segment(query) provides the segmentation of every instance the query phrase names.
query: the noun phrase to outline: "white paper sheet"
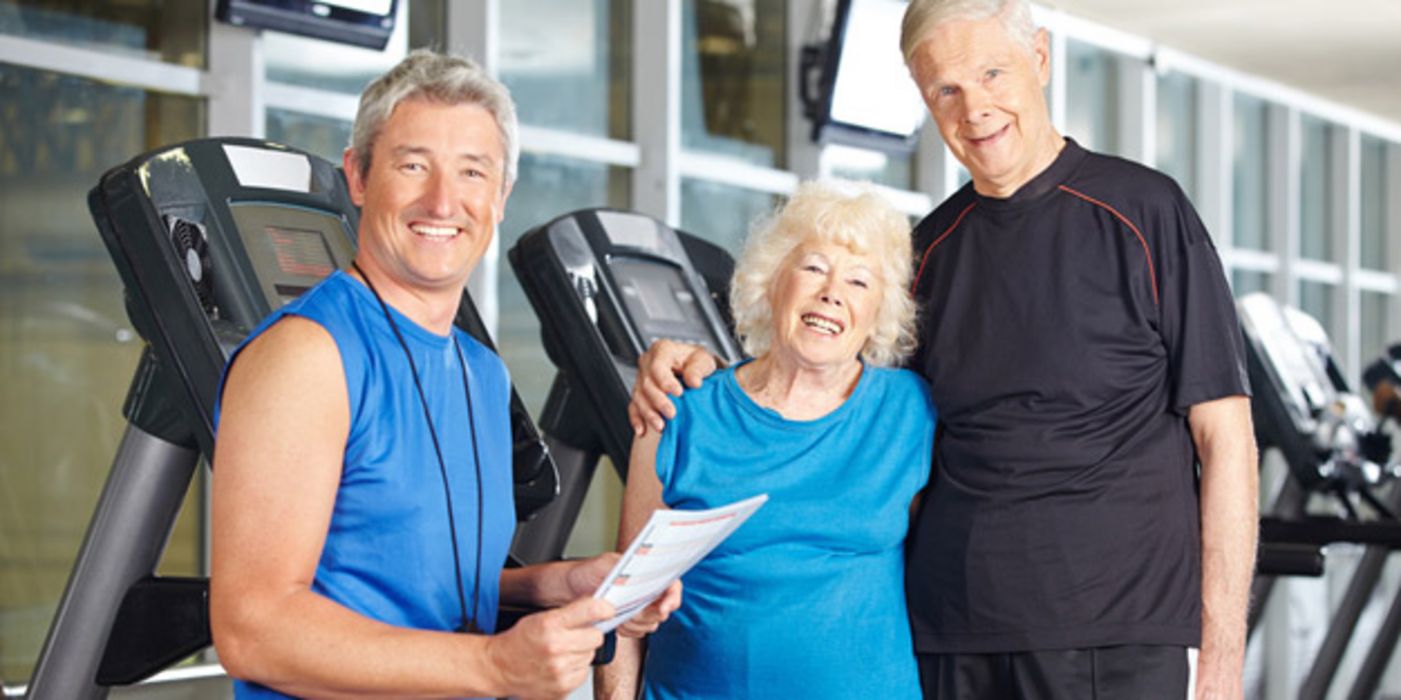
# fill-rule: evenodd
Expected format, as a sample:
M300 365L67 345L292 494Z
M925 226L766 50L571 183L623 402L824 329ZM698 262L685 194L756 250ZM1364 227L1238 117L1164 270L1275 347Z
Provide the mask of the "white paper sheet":
M655 511L613 569L595 592L594 597L606 600L615 606L615 617L594 625L605 633L629 620L662 594L675 581L702 559L768 500L767 494L761 494L723 507L699 511L687 511L662 509Z

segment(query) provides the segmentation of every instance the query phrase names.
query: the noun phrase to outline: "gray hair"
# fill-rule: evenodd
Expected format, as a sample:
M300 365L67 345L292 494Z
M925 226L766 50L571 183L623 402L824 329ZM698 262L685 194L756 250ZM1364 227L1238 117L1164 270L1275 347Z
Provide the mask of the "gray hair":
M878 263L883 290L871 333L859 353L873 365L893 365L907 357L915 347L915 308L909 289L912 270L912 252L909 220L873 191L846 184L818 181L802 183L791 197L774 215L758 223L746 242L735 269L731 287L731 306L737 334L746 353L756 357L770 351L773 339L773 312L770 295L785 261L800 245L813 240L840 244L860 254L870 254Z
M957 21L980 21L996 17L1000 19L1008 34L1029 51L1035 50L1036 28L1032 21L1029 5L1025 0L911 0L903 17L901 32L901 51L908 65L916 49L938 26Z
M426 49L417 49L408 54L402 61L370 84L362 94L353 128L350 147L356 152L357 164L362 175L368 173L374 143L383 126L399 103L408 99L422 99L449 105L472 104L482 107L492 116L497 125L505 158L503 185L510 186L515 180L519 155L518 125L514 103L507 88L489 75L479 65L467 58L439 53Z

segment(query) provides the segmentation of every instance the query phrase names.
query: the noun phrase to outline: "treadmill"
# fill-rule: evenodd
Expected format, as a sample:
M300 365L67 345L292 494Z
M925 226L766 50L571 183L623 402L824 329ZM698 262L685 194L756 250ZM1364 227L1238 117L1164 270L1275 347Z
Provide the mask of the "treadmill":
M633 434L625 414L641 354L657 339L667 338L700 345L728 364L743 358L734 337L727 296L734 261L722 248L642 214L610 209L586 209L563 215L525 233L507 255L527 298L542 323L542 342L557 371L539 422L561 474L561 496L534 519L518 528L513 549L526 563L560 558L600 458L606 454L625 482Z
M189 141L147 153L106 173L89 195L89 209L124 284L127 313L145 345L123 409L129 422L28 687L28 698L70 700L106 697L109 687L136 682L210 644L206 579L157 577L153 574L200 458L209 461L213 447L212 413L223 367L231 351L262 318L352 261L359 218L340 172L325 160L284 146L240 137ZM511 411L516 512L523 521L554 499L558 491L559 471L514 390ZM456 325L493 347L469 296L465 294Z
M1401 547L1401 482L1401 465L1394 456L1391 438L1367 401L1351 391L1332 355L1327 334L1315 319L1292 307L1281 306L1268 295L1256 293L1237 300L1246 341L1248 370L1253 388L1252 412L1259 449L1278 449L1288 465L1289 477L1260 524L1260 564L1252 592L1251 629L1255 629L1276 575L1322 575L1324 567L1324 546L1338 541L1368 545L1299 691L1301 700L1325 698L1363 609L1378 583L1389 555ZM1372 698L1401 632L1401 596L1397 595L1387 622L1374 641L1348 698ZM1333 503L1339 515L1310 514L1307 503L1319 496ZM1386 368L1368 371L1380 383ZM1379 386L1374 393L1380 401L1385 390Z

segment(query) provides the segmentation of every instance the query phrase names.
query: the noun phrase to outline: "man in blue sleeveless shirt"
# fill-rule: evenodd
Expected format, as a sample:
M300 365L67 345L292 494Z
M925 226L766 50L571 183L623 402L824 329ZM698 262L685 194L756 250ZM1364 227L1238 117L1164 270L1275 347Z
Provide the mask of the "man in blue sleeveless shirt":
M418 50L366 89L344 160L352 200L363 209L354 270L338 272L263 322L231 359L221 396L213 488L212 629L220 659L234 678L237 697L376 695L385 696L560 697L581 684L602 636L592 625L613 615L613 608L590 595L618 555L502 570L514 525L506 368L492 352L452 325L469 274L488 247L514 180L518 151L515 109L504 86L464 59ZM649 632L680 602L677 588L619 631L634 636ZM551 608L493 636L498 602Z

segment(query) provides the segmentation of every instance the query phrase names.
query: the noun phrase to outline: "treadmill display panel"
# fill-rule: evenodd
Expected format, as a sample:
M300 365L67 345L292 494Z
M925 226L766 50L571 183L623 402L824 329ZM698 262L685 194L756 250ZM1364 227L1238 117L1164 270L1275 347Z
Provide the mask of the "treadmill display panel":
M338 269L349 265L354 256L348 244L347 226L341 218L330 213L302 207L290 207L272 203L246 202L231 204L230 210L236 222L259 285L272 308L287 304Z
M668 338L704 345L713 353L718 353L718 346L709 330L709 326L693 292L682 275L680 268L662 262L640 258L617 256L609 260L609 266L625 305L647 346L659 339Z

